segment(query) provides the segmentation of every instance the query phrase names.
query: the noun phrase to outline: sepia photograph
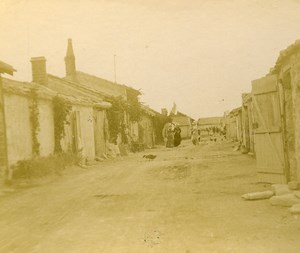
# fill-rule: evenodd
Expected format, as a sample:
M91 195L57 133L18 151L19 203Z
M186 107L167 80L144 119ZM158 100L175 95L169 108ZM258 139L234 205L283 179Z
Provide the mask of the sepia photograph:
M300 0L0 0L0 253L268 253L300 253Z

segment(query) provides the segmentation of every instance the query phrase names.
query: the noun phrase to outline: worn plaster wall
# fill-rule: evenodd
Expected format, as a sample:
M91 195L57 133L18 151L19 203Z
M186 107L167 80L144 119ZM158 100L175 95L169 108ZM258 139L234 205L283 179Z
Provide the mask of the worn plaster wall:
M191 137L191 127L189 126L179 126L181 130L181 135L182 139L187 139Z
M31 158L32 152L32 145L31 128L30 119L29 102L28 98L21 96L13 94L9 94L5 93L4 95L5 107L7 139L8 165L11 165L15 163L19 160L27 159Z
M40 144L40 155L43 156L47 156L54 153L54 129L53 110L53 106L51 101L49 100L39 100L38 104L39 110L39 116L40 130L38 134L38 140Z
M72 115L68 115L67 118L67 122L68 120L69 124L65 124L64 127L64 134L63 138L62 138L60 143L63 151L64 152L68 153L69 152L75 152L73 144L74 138L73 133L73 129Z
M142 116L140 123L142 126L144 130L144 134L143 138L144 142L147 147L152 148L154 146L153 125L152 121L149 117L145 116Z
M130 125L130 134L133 141L136 142L138 141L138 137L139 133L138 128L138 122L131 122Z

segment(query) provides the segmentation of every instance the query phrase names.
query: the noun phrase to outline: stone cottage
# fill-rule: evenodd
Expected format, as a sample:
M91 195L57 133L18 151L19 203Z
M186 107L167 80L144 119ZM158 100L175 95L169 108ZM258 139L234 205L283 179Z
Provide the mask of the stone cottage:
M82 87L74 82L48 74L46 70L46 59L43 57L36 57L31 59L32 67L32 74L33 82L37 83L44 87L56 92L56 93L63 94L72 102L72 109L69 118L70 124L64 127L66 134L62 142L63 149L66 151L67 149L75 152L81 151L86 158L90 159L94 159L95 155L101 157L105 152L106 147L105 138L105 110L111 106L110 103L103 100L100 94L93 90L86 87Z
M86 73L77 70L76 67L75 57L72 43L72 39L68 39L67 54L66 52L65 61L66 73L65 80L77 85L81 89L88 89L93 91L94 95L107 101L112 103L115 98L121 98L128 103L138 103L138 98L141 94L140 91L131 87L106 80L102 78ZM122 117L122 121L123 125L129 128L129 133L137 132L136 128L138 121L137 123L135 119L131 118L129 113L124 111Z
M34 148L32 115L33 99L32 92L34 91L36 95L37 117L39 124L39 129L37 133L37 141L39 144L38 156L48 156L54 153L55 145L55 129L53 105L53 98L58 96L68 102L73 110L70 116L70 125L66 126L66 135L61 143L64 152L72 151L72 147L76 144L82 151L82 155L89 159L94 159L95 155L94 132L92 120L93 114L93 107L98 106L86 98L74 97L59 93L37 83L21 82L9 79L3 78L4 104L6 124L7 142L8 164L12 165L20 160L31 159L34 155Z

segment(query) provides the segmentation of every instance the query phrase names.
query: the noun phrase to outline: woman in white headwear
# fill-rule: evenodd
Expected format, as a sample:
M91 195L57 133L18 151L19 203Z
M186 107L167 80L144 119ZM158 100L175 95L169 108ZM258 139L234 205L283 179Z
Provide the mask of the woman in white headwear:
M162 132L166 146L167 147L174 147L174 127L175 127L174 123L170 122L168 123L166 123L163 129L163 134Z

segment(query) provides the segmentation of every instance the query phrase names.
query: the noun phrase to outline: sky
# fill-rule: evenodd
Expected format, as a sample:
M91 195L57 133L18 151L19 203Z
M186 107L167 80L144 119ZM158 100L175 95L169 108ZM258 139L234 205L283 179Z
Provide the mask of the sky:
M47 72L61 77L65 75L64 59L68 38L72 38L77 70L89 73L114 82L114 54L116 62L116 78L118 83L127 85L142 91L141 101L158 111L162 108L171 109L174 101L179 111L185 113L196 119L200 117L222 116L224 112L240 106L242 93L251 91L251 80L263 77L274 66L280 51L300 38L300 0L130 0L0 0L0 60L12 65L17 71L12 79L31 82L31 72L30 57L45 56L47 60Z

